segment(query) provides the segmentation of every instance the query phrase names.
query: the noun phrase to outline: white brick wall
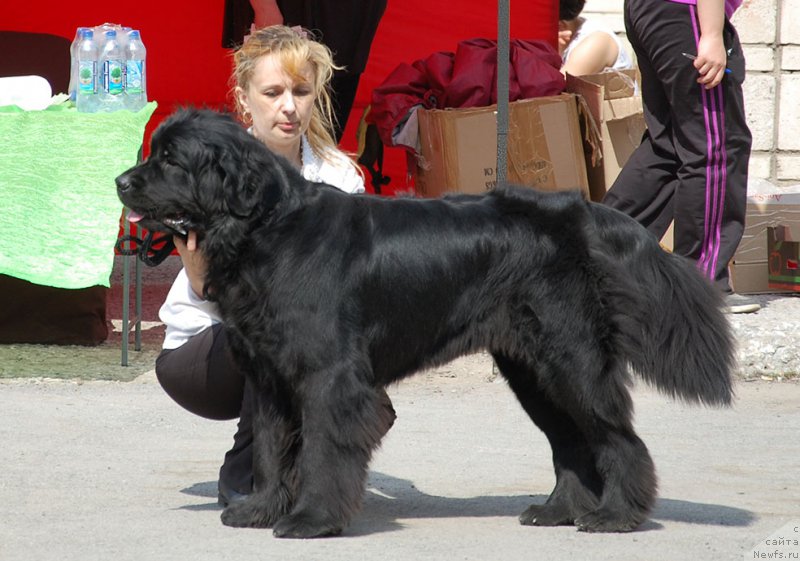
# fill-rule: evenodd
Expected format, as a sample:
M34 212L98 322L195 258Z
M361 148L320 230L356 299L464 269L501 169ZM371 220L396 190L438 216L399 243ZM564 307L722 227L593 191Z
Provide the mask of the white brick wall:
M775 112L775 91L776 79L770 74L757 74L749 73L743 86L746 116L753 138L752 151L770 151L774 145L775 127L775 121L771 117ZM763 118L768 114L771 118Z
M781 12L780 23L781 44L791 44L796 45L800 44L800 19L797 18L800 13L800 1L796 0L780 0L780 6Z
M753 136L753 150L750 162L750 177L763 178L779 184L795 184L800 182L800 0L745 0L732 19L737 28L747 62L747 75L744 87L744 93L747 116ZM622 0L587 0L584 15L601 18L624 38L624 26L622 12Z
M776 8L778 0L744 0L742 5L733 16L732 22L736 27L742 44L769 44L775 42L777 22L776 15Z
M800 74L796 74L781 72L780 77L780 85L778 131L778 151L795 151L800 150L800 135L796 126L800 121Z

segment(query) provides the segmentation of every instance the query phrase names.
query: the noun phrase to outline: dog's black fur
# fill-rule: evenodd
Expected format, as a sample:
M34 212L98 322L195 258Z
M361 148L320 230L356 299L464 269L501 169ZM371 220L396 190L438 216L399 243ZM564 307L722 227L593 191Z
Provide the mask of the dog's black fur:
M154 133L150 158L117 178L118 194L125 205L145 216L143 226L167 232L177 224L198 232L208 265L205 294L218 302L234 355L257 388L255 490L247 501L229 505L221 518L229 526L272 527L276 536L309 537L340 533L360 506L370 457L391 420L379 397L380 389L416 372L483 349L488 350L526 412L552 445L557 484L545 504L528 507L519 520L528 525L573 524L585 531L629 531L646 520L656 495L656 476L648 450L633 430L629 368L668 395L695 402L727 405L731 399L732 340L719 295L688 261L663 251L656 240L629 217L570 192L546 193L511 186L481 195L455 195L436 200L347 195L328 185L311 183L226 116L208 111L186 110L171 117Z

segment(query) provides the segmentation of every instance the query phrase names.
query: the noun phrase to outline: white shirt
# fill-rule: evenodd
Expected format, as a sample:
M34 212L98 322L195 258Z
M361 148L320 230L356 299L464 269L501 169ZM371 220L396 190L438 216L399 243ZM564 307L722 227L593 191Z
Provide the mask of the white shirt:
M166 326L166 332L163 344L163 349L175 349L184 344L187 340L213 325L221 322L221 316L215 303L204 300L196 295L192 289L186 272L183 268L178 274L159 312L160 319ZM333 163L314 154L304 134L302 138L302 167L301 172L304 178L310 181L327 183L347 193L360 193L365 191L363 179L354 166L350 164L346 155L336 150L329 151Z
M632 69L634 66L632 58L624 46L620 38L609 28L600 23L586 19L585 18L570 42L565 49L562 55L562 60L565 64L571 52L583 39L596 32L606 33L612 37L617 45L618 49L618 56L612 68L616 70Z

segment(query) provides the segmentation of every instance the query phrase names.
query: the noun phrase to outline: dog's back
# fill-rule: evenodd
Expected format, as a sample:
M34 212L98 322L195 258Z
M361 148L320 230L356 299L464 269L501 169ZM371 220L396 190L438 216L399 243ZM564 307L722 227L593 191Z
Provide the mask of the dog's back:
M359 319L363 328L377 333L371 341L372 367L380 383L388 383L422 368L441 364L461 355L489 348L492 342L506 349L521 343L509 340L517 304L533 308L548 316L559 300L570 299L571 290L581 292L586 281L584 271L574 264L588 258L586 235L590 215L580 195L571 193L547 194L525 188L513 189L508 192L495 191L484 195L454 195L439 199L393 199L347 196L329 190L322 195L314 195L300 222L294 217L295 228L337 232L340 243L325 245L324 253L335 278L347 278L348 289L326 297L330 301L343 297L342 308L359 307L345 312ZM320 234L320 240L331 238L331 234ZM348 264L340 271L333 270L342 263Z

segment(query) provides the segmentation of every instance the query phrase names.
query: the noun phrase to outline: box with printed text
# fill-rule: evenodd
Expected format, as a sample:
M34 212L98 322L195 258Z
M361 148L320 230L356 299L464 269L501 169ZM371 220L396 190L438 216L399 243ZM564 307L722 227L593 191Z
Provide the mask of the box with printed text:
M507 165L509 182L548 190L579 189L588 194L588 186L579 121L580 105L578 97L570 94L557 95L516 101L509 104L509 121ZM447 192L482 193L496 186L497 140L496 106L474 108L433 110L418 110L420 150L417 156L415 175L417 192L422 196L435 197Z
M770 269L776 272L775 277L779 276L780 247L776 247L776 242L800 241L800 192L766 191L748 194L744 233L730 266L731 282L735 291L739 293L767 293L784 292L794 290L789 283L782 283L776 279L770 280ZM784 244L784 254L792 246ZM770 241L770 229L774 231L772 243Z

